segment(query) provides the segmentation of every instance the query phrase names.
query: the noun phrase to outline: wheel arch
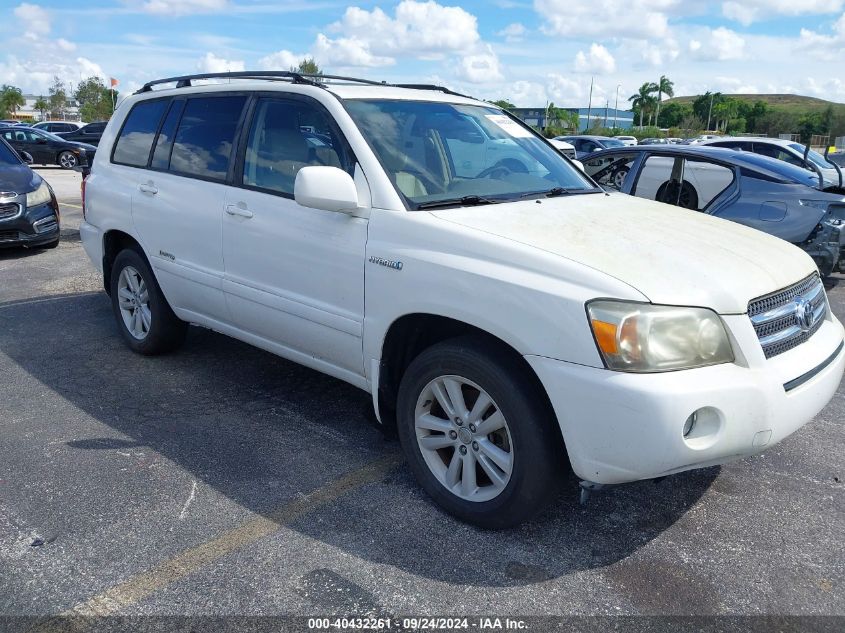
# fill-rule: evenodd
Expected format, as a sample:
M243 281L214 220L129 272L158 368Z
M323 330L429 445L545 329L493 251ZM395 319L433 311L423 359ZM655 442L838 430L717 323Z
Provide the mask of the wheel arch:
M127 248L131 248L135 250L149 263L149 261L140 244L132 235L120 230L113 229L106 232L103 237L103 282L106 293L110 295L112 265L119 252Z
M430 313L417 312L403 315L394 320L388 328L382 341L381 358L379 365L378 380L374 393L382 426L390 433L396 433L396 404L400 382L408 366L422 352L433 345L447 340L464 336L474 336L485 340L507 354L515 365L528 376L540 394L565 449L565 442L553 407L544 386L534 370L513 345L484 329L461 320Z

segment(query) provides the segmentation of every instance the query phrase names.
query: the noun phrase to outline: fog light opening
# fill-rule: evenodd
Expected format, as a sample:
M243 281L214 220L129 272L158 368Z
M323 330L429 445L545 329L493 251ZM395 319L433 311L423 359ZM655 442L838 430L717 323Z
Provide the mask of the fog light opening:
M698 411L695 411L687 418L684 424L682 432L684 438L687 438L694 429L698 419Z

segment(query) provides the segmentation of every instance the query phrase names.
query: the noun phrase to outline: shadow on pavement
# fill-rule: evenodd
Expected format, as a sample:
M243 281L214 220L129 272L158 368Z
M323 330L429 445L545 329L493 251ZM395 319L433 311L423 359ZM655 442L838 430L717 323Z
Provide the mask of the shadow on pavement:
M165 357L147 358L132 354L120 341L106 296L100 292L36 304L0 306L0 350L32 376L79 409L128 438L80 437L67 441L65 450L107 451L146 446L252 512L265 514L377 458L400 453L399 443L388 441L366 419L371 396L346 384L218 334L192 327L183 350ZM424 495L402 465L382 480L365 486L296 521L289 527L359 558L452 584L501 586L528 585L621 561L682 519L720 473L718 467L679 475L658 482L638 482L595 494L586 507L578 506L576 482L568 481L560 501L531 523L506 532L485 532L458 522L439 511ZM37 335L40 345L29 344Z

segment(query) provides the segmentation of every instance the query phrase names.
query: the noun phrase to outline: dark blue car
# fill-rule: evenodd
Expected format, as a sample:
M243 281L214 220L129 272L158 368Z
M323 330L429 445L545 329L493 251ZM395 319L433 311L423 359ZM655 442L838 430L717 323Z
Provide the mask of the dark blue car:
M699 146L654 145L605 150L590 155L584 162L586 172L607 189L686 208L744 224L784 239L803 248L816 262L822 275L827 275L845 265L845 190L837 187L822 188L817 173L775 159L753 153Z

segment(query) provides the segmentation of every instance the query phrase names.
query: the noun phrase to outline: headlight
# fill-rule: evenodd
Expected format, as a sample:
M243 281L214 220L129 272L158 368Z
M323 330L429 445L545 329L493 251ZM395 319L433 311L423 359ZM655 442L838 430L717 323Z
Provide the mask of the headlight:
M26 203L27 207L34 207L51 201L51 192L46 182L42 181L41 185L34 191L27 193L26 198Z
M589 319L598 348L608 368L615 370L633 372L658 372L692 368L730 362L735 358L724 326L719 316L711 310L703 308L660 306L649 304L615 301L598 300L587 304Z

